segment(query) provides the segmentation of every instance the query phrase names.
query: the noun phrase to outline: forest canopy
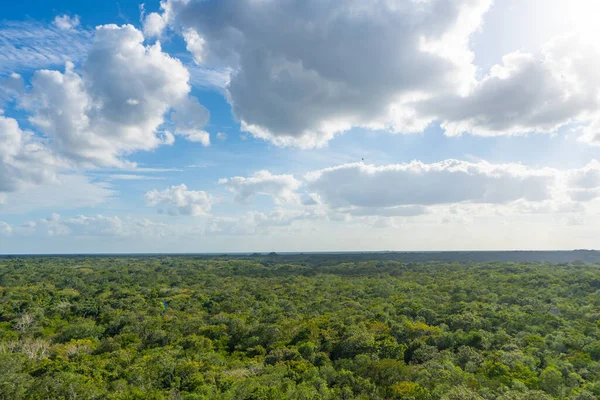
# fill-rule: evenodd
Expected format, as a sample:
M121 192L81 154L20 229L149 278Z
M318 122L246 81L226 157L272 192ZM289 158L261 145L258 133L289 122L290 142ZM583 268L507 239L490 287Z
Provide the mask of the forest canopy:
M435 261L409 261L385 255L287 256L275 254L241 256L63 257L0 257L0 399L450 399L536 400L541 399L596 399L600 394L600 265L585 262Z

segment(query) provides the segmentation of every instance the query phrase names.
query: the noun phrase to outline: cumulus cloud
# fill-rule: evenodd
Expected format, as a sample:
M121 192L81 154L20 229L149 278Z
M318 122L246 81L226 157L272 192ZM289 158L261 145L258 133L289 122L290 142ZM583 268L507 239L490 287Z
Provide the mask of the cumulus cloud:
M600 163L594 160L582 168L562 170L550 168L532 168L517 164L492 164L485 162L469 162L453 160L428 164L416 161L404 164L376 166L361 163L345 164L308 173L305 177L305 189L312 192L310 196L305 194L302 203L305 207L316 207L327 215L327 219L381 224L386 219L386 224L396 225L400 221L413 219L443 222L473 222L475 218L491 219L516 217L531 218L544 215L563 218L561 224L566 217L581 218L598 210L600 195Z
M72 173L72 166L49 148L47 141L26 130L22 130L15 119L2 116L0 112L0 210L6 214L22 213L45 208L70 208L82 206L94 206L111 198L114 192L107 184L100 182L94 182L82 175Z
M145 12L143 4L140 7L143 31L145 36L149 38L156 37L160 37L167 26L169 21L173 15L173 11L170 4L167 2L161 2L161 13L153 12L145 16Z
M458 203L464 202L502 204L522 199L529 201L542 201L552 197L551 189L555 182L554 172L550 170L534 170L516 164L496 165L485 163L472 163L455 160L448 160L439 163L427 164L417 161L406 164L380 166L366 165L362 163L346 164L313 172L307 175L308 187L319 194L323 201L335 208L348 207L377 208L387 208L387 213L395 213L393 207L415 205L428 205Z
M255 173L250 177L236 177L219 179L219 183L228 188L234 195L236 202L244 203L255 196L260 194L271 196L277 204L288 203L293 203L298 201L298 197L296 190L301 186L301 182L291 175L272 175L269 171L263 170Z
M137 150L151 150L163 144L172 144L173 136L168 132L160 132L159 128L165 121L165 112L174 108L175 129L191 139L206 143L208 138L199 131L207 118L202 106L194 99L189 97L189 73L179 60L173 58L163 52L159 43L145 47L142 33L130 25L105 25L97 28L94 42L80 71L76 70L73 64L68 63L64 72L45 70L36 71L31 82L31 91L21 98L21 105L32 114L30 120L38 129L53 139L52 144L57 151L77 162L105 166L123 166L128 164L122 157ZM178 119L179 115L186 120L185 125Z
M595 40L591 41L580 35L568 35L554 39L544 46L541 56L517 52L504 56L502 64L494 66L488 75L478 82L467 96L440 96L420 102L416 107L421 115L440 119L447 134L452 136L464 133L469 133L488 136L522 134L532 132L555 132L561 127L573 122L588 123L596 118L596 114L600 104L600 73L590 66L600 64L600 47ZM595 141L594 136L586 129L589 141Z
M197 63L215 67L229 67L233 71L226 91L234 113L244 129L256 136L281 144L293 144L309 147L323 144L337 133L347 130L354 126L388 129L395 132L420 131L429 123L407 106L407 102L435 93L464 91L473 83L475 74L467 39L481 24L482 17L491 4L491 0L446 0L394 2L384 1L306 1L288 0L279 2L247 0L237 1L166 0L162 2L163 13L159 16L148 16L147 23L154 26L159 17L182 34Z
M66 15L56 16L53 22L55 26L62 30L69 30L73 29L78 26L79 26L80 22L79 16L75 15L74 17L69 17L71 16L64 14Z
M16 120L0 115L0 193L16 191L22 188L55 180L59 169L66 165L49 151L45 143L30 132L23 131Z
M261 171L250 177L236 177L219 181L233 192L235 201L243 203L259 193L272 196L277 204L286 206L279 210L295 217L286 219L292 222L318 215L322 220L366 223L370 226L394 226L404 220L419 217L442 218L447 221L466 220L475 216L495 218L499 216L532 215L578 215L586 212L586 204L599 197L600 183L595 175L600 169L600 163L594 161L582 168L567 170L527 167L520 164L492 164L485 162L470 162L455 160L447 160L429 164L417 161L408 163L377 166L361 163L345 164L311 172L305 175L302 181L291 175L273 175L266 171ZM244 219L223 219L222 224L235 226L239 230L248 225L241 223Z
M171 215L185 215L198 216L207 215L212 206L213 200L209 194L203 191L197 191L189 190L185 184L176 186L172 186L161 191L154 189L146 193L147 204L152 207L159 206L166 207L166 212Z
M194 29L188 28L183 31L183 37L186 43L186 48L193 56L195 63L202 66L206 56L206 43L205 39L198 34Z
M148 37L159 37L162 33L166 26L166 22L160 14L154 12L147 15L143 22L143 30L144 34Z

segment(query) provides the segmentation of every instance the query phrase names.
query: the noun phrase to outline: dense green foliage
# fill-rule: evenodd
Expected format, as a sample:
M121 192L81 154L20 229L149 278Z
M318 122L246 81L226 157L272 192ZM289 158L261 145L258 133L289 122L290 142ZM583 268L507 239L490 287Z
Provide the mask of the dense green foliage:
M600 267L591 264L503 263L411 263L395 261L346 261L279 258L265 257L20 258L0 259L0 399L464 399L534 400L539 399L595 399L600 393Z

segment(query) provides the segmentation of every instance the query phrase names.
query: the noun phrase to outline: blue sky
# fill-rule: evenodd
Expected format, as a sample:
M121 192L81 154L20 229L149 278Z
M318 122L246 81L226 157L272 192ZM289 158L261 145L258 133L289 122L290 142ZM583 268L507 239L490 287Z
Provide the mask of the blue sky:
M598 27L590 16L600 8L591 1L545 1L433 0L427 3L407 1L395 9L390 2L270 0L266 2L190 0L96 2L27 0L2 4L0 26L0 146L0 253L173 252L270 251L533 249L596 248L600 187L600 164L596 162L600 140L600 49L593 39Z

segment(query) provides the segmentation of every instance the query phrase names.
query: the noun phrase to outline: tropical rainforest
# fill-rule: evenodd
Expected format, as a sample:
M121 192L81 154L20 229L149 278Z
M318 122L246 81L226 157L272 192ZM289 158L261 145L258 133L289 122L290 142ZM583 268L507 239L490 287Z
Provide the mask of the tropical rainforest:
M502 400L595 399L600 395L600 264L584 261L555 262L528 260L523 261L413 260L387 255L301 255L258 254L242 256L144 256L0 257L0 399L254 399L378 399L451 400L496 399Z

